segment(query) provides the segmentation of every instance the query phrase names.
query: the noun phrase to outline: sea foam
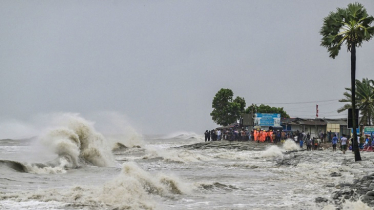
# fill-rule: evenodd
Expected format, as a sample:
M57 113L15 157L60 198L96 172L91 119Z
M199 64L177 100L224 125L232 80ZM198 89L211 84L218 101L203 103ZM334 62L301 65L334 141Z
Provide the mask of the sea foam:
M0 199L5 200L15 200L18 202L26 202L37 199L39 201L45 202L56 201L60 203L66 203L74 208L107 209L155 209L157 205L152 196L171 197L182 194L190 194L194 186L187 183L174 175L167 175L162 173L156 174L152 174L146 171L133 162L129 162L122 165L121 173L113 179L106 182L101 186L77 186L61 190L61 188L55 189L41 189L34 191L12 192L13 193L0 192Z
M99 133L95 130L92 123L74 114L66 114L60 117L61 126L49 129L40 137L40 141L49 148L50 148L59 156L69 156L74 166L79 166L80 163L87 163L99 166L114 166L115 164L113 155L108 141Z

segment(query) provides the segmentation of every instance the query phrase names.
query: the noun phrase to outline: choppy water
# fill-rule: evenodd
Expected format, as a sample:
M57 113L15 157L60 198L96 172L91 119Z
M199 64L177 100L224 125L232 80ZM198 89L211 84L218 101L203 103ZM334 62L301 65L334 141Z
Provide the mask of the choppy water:
M270 146L262 151L241 151L221 149L189 150L175 147L204 141L202 136L192 133L178 133L165 136L143 136L135 133L124 136L105 136L96 131L92 124L79 117L71 117L59 126L49 129L38 137L26 140L0 140L0 209L178 209L335 209L334 205L329 203L315 204L315 197L329 197L340 183L350 183L355 179L373 172L374 153L362 153L363 162L355 163L350 152L344 155L340 152L333 153L329 150L308 152L302 151L286 153L297 148L291 141L282 146ZM349 209L371 209L361 202L347 203L342 208ZM338 178L330 175L335 172L341 174Z

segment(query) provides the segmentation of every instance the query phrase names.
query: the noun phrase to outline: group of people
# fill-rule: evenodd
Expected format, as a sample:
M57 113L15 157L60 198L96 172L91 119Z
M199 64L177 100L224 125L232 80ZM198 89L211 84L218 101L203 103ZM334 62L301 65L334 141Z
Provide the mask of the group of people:
M233 128L231 129L220 129L206 130L204 134L206 143L208 141L219 141L223 139L225 140L234 141L246 141L251 139L251 132L248 131L248 129L241 128L243 129L236 128Z
M300 145L300 148L303 148L304 141L305 142L307 150L307 151L318 150L320 149L321 143L321 139L313 137L314 138L310 138L310 134L309 137L305 136L304 136L298 141ZM296 138L295 141L297 142Z
M337 144L340 143L341 151L342 149L342 151L344 155L348 148L353 151L352 147L353 143L353 137L348 140L347 136L343 134L339 142L339 140L335 134L333 138L332 139L332 143L333 151L336 151ZM360 137L357 138L357 144L361 150L362 151L373 151L374 146L374 142L370 136L368 135L366 135L365 141L361 148L360 146L361 144Z
M287 132L279 130L254 130L250 131L247 129L234 127L229 129L218 129L206 130L204 134L205 136L205 141L219 141L223 139L231 141L248 141L250 140L260 142L266 142L277 143L283 140L291 138L303 148L305 143L307 151L319 150L322 143L326 137L326 133L319 133L318 138L311 138L310 134L303 131L299 132L297 129L297 131ZM330 139L330 132L327 136L332 143L333 151L337 151L336 150L338 143L344 155L348 148L351 149L348 145L352 145L352 138L348 139L344 133L340 139L339 139L336 134ZM367 135L364 143L362 147L361 146L362 151L374 151L374 141L371 136ZM360 139L358 136L358 145L360 145Z
M287 133L281 130L269 130L255 129L251 131L247 129L234 127L235 128L223 129L218 129L206 130L204 134L205 138L205 141L218 141L222 140L237 141L247 141L268 142L277 143L288 138L291 138L296 135L300 135L298 131L294 133L292 132Z
M253 140L259 142L270 142L275 143L280 142L282 138L282 132L283 134L283 138L285 137L285 133L280 131L280 130L275 131L271 130L265 131L267 130L255 130L251 133L253 133Z
M311 149L318 147L320 140L313 138L312 140L310 134L303 131L302 132L298 131L289 131L287 132L279 129L275 130L269 130L255 129L251 131L247 129L234 127L235 128L223 129L218 129L206 130L204 134L206 143L208 141L218 141L222 140L237 141L250 141L278 143L282 141L290 138L295 140L295 142L300 143L301 148L304 142L305 142L307 146L309 145Z
M205 142L210 141L219 141L221 140L221 136L222 136L221 130L217 129L214 129L210 131L208 130L206 130L205 134L204 132L205 138Z
M341 146L341 150L343 151L343 154L345 154L345 152L347 149L347 139L343 133L343 137L342 135L340 142ZM334 137L332 139L332 143L333 151L336 151L336 147L338 143L338 139L336 135L334 135Z
M368 135L367 134L364 145L363 146L363 151L374 151L373 148L374 150L374 142L372 138Z

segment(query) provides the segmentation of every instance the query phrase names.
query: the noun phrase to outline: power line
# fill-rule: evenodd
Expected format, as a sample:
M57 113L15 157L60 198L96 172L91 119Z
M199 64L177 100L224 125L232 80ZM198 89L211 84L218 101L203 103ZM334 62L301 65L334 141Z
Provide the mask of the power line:
M333 101L337 101L341 99L333 99L331 100L327 100L317 101L313 101L299 102L295 102L279 103L255 103L258 104L300 104L315 103L328 102Z

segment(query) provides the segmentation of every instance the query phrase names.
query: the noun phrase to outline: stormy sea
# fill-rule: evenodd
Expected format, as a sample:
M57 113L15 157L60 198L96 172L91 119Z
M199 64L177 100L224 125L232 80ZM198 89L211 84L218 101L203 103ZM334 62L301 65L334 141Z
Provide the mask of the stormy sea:
M98 131L93 123L79 116L70 115L46 129L37 136L23 139L0 139L0 209L107 209L111 210L132 209L271 209L372 209L374 182L374 152L361 152L362 161L355 163L353 154L349 150L345 155L340 151L334 152L326 147L316 151L306 151L290 140L278 145L250 142L231 142L225 141L205 143L202 134L182 132L165 135L143 135L130 129L120 135L106 135Z

